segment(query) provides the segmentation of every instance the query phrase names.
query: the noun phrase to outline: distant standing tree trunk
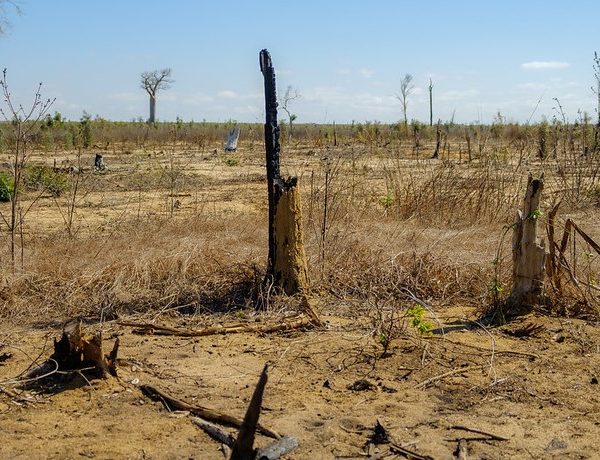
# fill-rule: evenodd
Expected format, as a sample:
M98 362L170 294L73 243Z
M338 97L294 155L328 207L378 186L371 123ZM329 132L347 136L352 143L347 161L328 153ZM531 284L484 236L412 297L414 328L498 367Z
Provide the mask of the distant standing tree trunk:
M405 129L407 130L408 126L407 107L408 102L408 98L414 89L414 85L412 83L414 77L410 74L405 74L401 80L400 87L400 94L395 96L401 103L402 110L403 114L404 122Z
M150 99L149 108L149 116L148 123L155 123L156 96L158 91L168 89L170 84L174 82L171 78L172 69L168 68L160 70L146 71L141 74L141 88L145 90L148 94Z
M297 119L297 115L292 113L290 109L290 104L301 97L297 90L292 87L293 86L288 86L284 96L280 102L282 108L286 113L288 117L289 122L289 126L288 141L291 140L293 131L293 122Z
M156 98L155 94L150 94L149 101L149 123L154 123L155 121Z
M437 124L436 133L436 146L433 155L432 154L432 159L438 159L439 157L439 153L441 145L441 139L442 135L440 127L441 120L438 120Z
M429 84L429 88L428 86L429 92L429 98L430 118L430 126L433 126L433 117L432 100L432 96L433 84L431 79L430 77Z
M593 148L594 152L600 151L600 58L597 52L594 52L594 62L593 67L594 71L594 75L596 82L596 88L592 87L592 91L596 94L597 100L597 105L596 109L597 115L597 121L596 126L594 132L594 146Z

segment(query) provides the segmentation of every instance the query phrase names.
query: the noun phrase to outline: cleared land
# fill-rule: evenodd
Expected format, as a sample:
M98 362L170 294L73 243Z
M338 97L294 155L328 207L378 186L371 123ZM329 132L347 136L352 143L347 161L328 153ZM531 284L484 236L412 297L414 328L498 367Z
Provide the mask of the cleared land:
M272 363L260 423L281 433L297 437L301 445L288 458L362 458L377 419L388 430L395 443L421 455L450 459L464 437L471 458L593 458L598 450L600 341L597 295L598 255L580 239L568 252L581 285L576 289L566 280L561 295L549 288L552 306L500 327L485 327L478 319L510 290L510 233L504 233L521 201L528 173L545 173L544 213L561 198L556 231L560 237L566 218L571 218L593 239L599 242L597 162L593 157L573 161L545 160L496 147L468 162L463 146L430 161L433 144L422 145L419 159L409 146L356 143L334 146L306 142L283 148L283 172L300 177L313 301L327 327L268 334L247 333L190 338L135 334L117 321L145 322L194 329L218 324L276 322L299 311L301 300L270 294L261 283L266 253L266 192L263 149L259 142L246 142L233 154L224 154L219 143L198 148L176 144L150 148L104 150L107 172L91 172L92 154L87 152L69 238L65 222L69 190L55 198L45 190L27 190L22 207L34 203L24 221L23 248L13 275L6 243L1 249L4 266L1 298L0 363L0 392L1 458L223 458L219 445L197 428L186 414L172 413L143 395L139 385L152 384L181 399L242 417L264 362ZM105 340L121 339L119 379L85 381L79 377L23 389L9 383L40 355L47 358L65 320L80 316L89 329L102 329ZM430 307L423 321L433 326L432 334L420 334L406 312L416 304L415 298ZM75 153L55 155L36 152L29 164L76 164ZM467 431L456 426L482 430L507 440ZM389 444L375 447L385 453Z

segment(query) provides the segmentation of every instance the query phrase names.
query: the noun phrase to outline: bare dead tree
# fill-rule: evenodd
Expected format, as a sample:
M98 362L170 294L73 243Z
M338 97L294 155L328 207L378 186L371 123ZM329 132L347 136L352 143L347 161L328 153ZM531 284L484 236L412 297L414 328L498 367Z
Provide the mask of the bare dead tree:
M408 99L413 90L414 90L413 77L412 75L407 73L401 80L400 85L400 94L396 95L396 97L400 102L402 107L405 129L408 125L407 108L408 103Z
M172 69L170 68L166 68L161 70L146 71L141 74L141 88L145 90L148 94L150 99L149 111L150 110L148 122L151 123L155 123L155 117L156 95L159 90L165 90L170 88L170 84L175 80L171 79Z
M283 97L280 101L280 105L282 109L286 112L289 122L289 126L288 141L292 138L293 122L297 119L297 115L291 112L290 108L290 104L301 97L297 90L290 85L287 88L285 93Z
M42 119L54 102L54 99L42 99L41 92L41 82L38 86L33 101L30 106L17 105L12 98L7 82L7 72L4 68L0 82L1 91L6 108L0 108L0 113L7 122L10 129L9 150L11 156L12 182L9 195L10 205L8 218L0 212L0 216L9 229L11 261L13 272L15 268L17 236L21 235L21 262L23 266L23 220L33 204L29 205L24 211L21 206L21 199L20 195L23 181L23 176L29 157L28 145L32 137L36 134Z
M592 92L596 95L597 101L597 105L596 109L597 115L597 121L594 133L594 151L596 152L600 150L600 58L597 52L594 52L594 57L593 66L595 82L595 87L592 86Z
M428 86L429 94L429 98L430 118L430 126L433 126L433 117L432 100L432 96L433 84L431 78L429 80L429 88Z

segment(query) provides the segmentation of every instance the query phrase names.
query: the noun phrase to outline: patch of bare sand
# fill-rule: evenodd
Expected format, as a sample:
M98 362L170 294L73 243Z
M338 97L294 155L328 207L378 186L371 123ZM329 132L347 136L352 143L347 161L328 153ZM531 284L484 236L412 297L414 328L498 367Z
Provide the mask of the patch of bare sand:
M138 385L150 383L181 399L242 417L264 362L272 363L260 422L281 433L299 438L300 448L288 456L293 459L359 457L377 419L389 430L397 443L435 458L451 458L459 438L467 438L471 458L593 458L600 447L598 410L600 399L597 382L600 366L598 329L582 322L533 317L527 320L541 326L534 336L519 338L519 324L486 331L464 318L465 311L459 308L440 313L446 320L446 335L423 339L409 337L395 341L390 357L381 358L381 349L366 329L361 329L338 317L325 317L330 326L328 331L310 331L264 336L246 334L192 338L183 338L133 335L128 328L107 324L106 332L121 336L120 380L101 381L52 394L30 394L33 402L25 403L0 395L0 421L3 437L0 449L1 458L222 458L218 444L199 431L186 416L168 413L162 406L143 397ZM43 347L46 332L15 330L0 341L14 356L0 366L0 380L6 380L28 366L31 360L25 353L35 357ZM454 428L458 424L510 438L503 442ZM373 386L363 390L350 389L353 383L364 378ZM259 437L258 443L263 446L268 440ZM456 372L443 378L437 377L448 372ZM430 378L431 384L418 387Z

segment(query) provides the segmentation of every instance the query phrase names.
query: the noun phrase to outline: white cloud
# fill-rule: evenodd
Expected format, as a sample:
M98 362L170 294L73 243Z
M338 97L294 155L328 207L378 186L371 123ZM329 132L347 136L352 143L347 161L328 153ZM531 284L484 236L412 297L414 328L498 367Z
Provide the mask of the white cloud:
M469 90L455 91L446 91L440 95L439 100L444 101L457 101L472 98L478 96L480 93L480 91L475 89L467 89Z
M144 92L140 91L135 93L129 92L123 92L110 94L106 97L111 100L123 102L135 102L147 99L147 97Z
M521 64L521 67L526 70L536 70L557 69L562 69L567 68L571 65L569 63L560 61L532 61Z
M369 79L370 78L374 75L374 71L370 69L365 68L361 68L359 71L360 75L365 78Z
M217 93L217 96L224 98L231 99L237 98L237 93L231 90L222 90Z

